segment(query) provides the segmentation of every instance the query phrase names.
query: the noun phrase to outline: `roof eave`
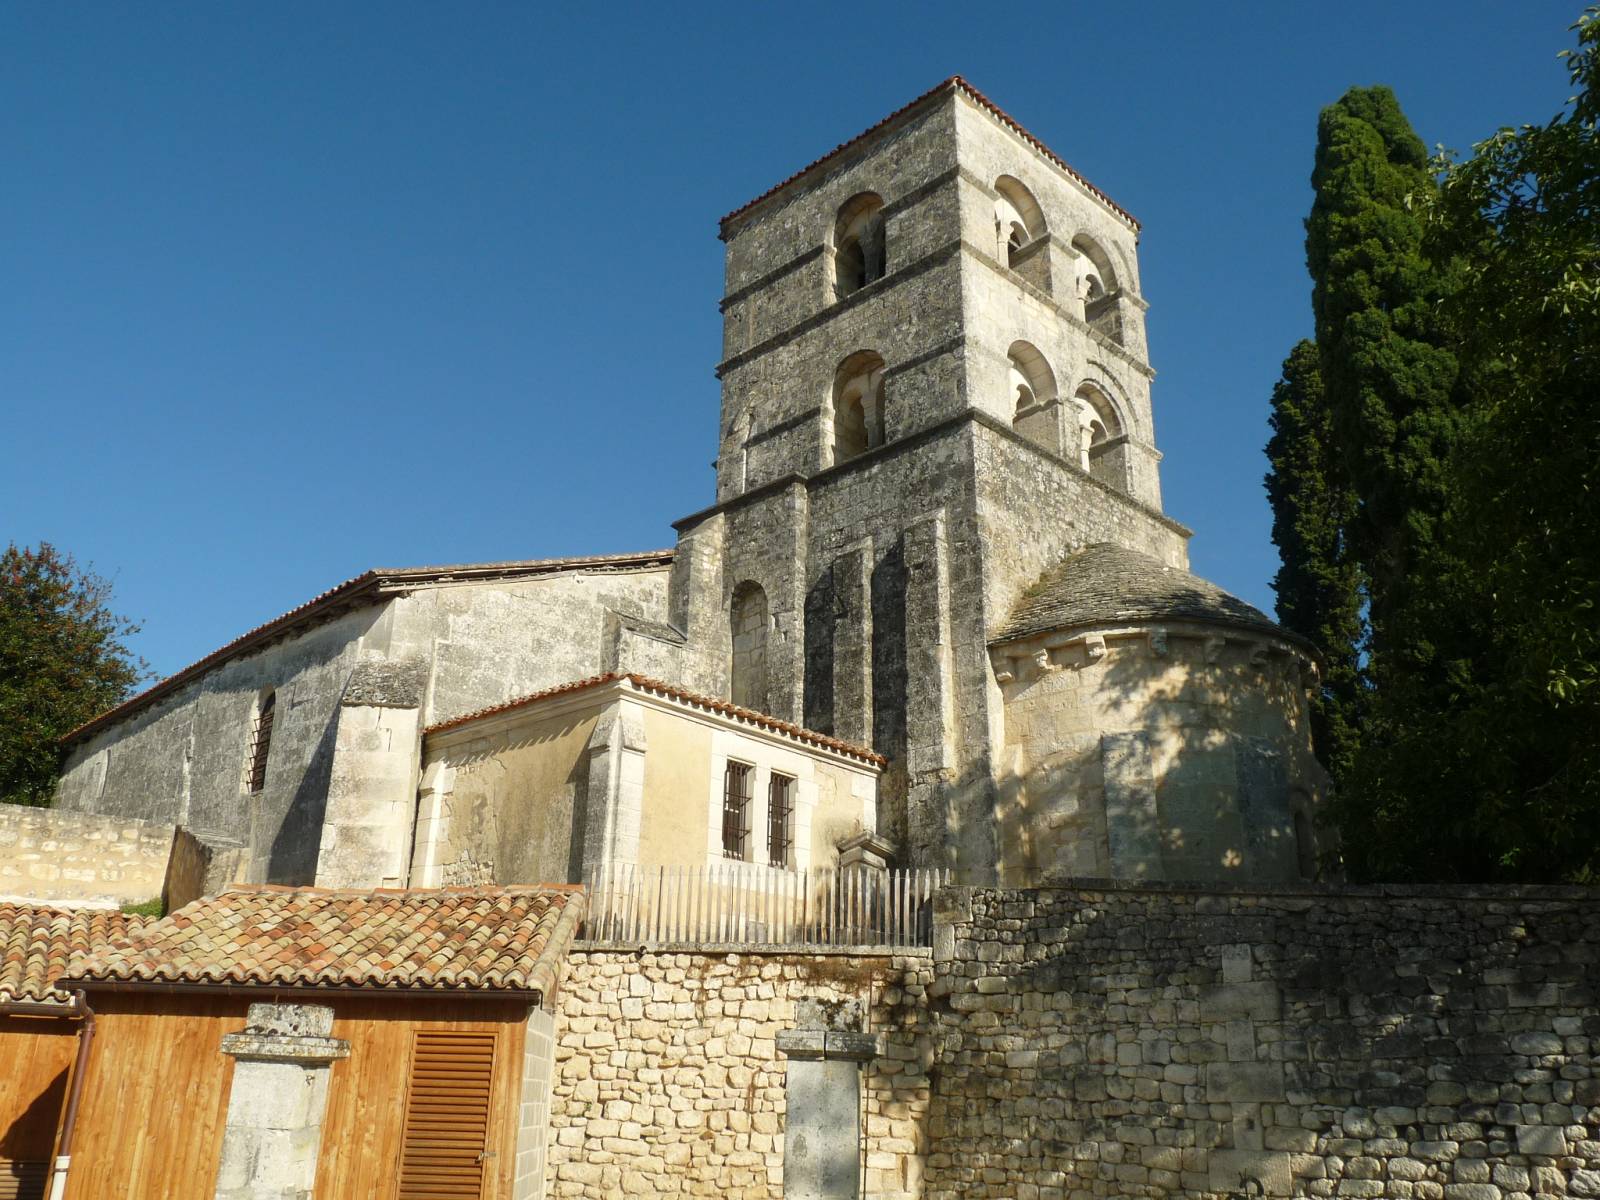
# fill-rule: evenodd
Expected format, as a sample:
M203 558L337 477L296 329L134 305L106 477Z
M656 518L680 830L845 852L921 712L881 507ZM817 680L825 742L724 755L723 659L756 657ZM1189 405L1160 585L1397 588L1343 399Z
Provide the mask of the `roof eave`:
M534 987L520 989L366 984L313 984L254 981L228 981L216 982L74 977L58 979L55 986L62 991L122 992L244 996L259 998L263 993L332 996L384 996L407 999L524 1000L536 1006L543 1002L544 988Z

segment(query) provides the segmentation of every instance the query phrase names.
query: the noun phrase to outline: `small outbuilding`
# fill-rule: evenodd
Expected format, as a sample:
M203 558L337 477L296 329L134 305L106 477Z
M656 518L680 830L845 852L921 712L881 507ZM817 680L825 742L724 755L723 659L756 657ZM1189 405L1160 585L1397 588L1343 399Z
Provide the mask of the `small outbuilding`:
M84 1074L66 1197L76 1200L117 1196L132 1200L253 1200L292 1195L345 1200L398 1196L517 1197L541 1195L554 1029L548 1005L584 909L580 890L563 887L348 891L250 886L200 900L73 963L60 985L89 997L99 1028Z
M108 942L112 937L139 931L146 918L105 909L69 909L26 904L0 903L0 1200L32 1200L46 1195L57 1133L68 1098L71 1073L83 1026L83 1012L77 1003L51 985L72 957Z

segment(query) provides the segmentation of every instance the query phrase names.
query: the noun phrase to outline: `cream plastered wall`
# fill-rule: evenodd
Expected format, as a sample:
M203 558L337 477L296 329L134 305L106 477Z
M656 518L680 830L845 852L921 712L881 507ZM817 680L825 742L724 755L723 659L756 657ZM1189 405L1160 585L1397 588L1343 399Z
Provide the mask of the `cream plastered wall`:
M1004 701L1005 741L1000 802L1005 877L1024 883L1081 876L1171 880L1292 880L1314 875L1317 852L1314 811L1326 778L1311 754L1306 706L1307 659L1286 643L1199 625L1052 635L1008 647L995 660Z
M704 795L710 768L708 727L684 719L680 714L647 707L643 711L646 738L644 799L639 846L639 863L649 865L696 865L704 861L703 806L697 801Z
M802 868L833 863L838 842L862 830L876 831L876 767L790 735L621 681L481 718L427 737L410 876L413 886L578 881L599 862L585 861L586 831L611 809L614 820L631 821L630 806L605 790L621 786L621 775L596 768L608 738L635 736L616 733L622 708L637 710L642 720L642 745L626 739L626 752L642 760L642 799L637 809L637 850L618 857L645 866L695 866L727 862L721 844L723 787L728 761L748 762L754 769L747 856L752 870L767 871L768 789L774 772L794 778L793 846L788 866Z
M748 861L761 865L768 864L769 793L774 773L794 778L793 846L789 865L800 869L833 864L838 842L861 830L876 831L875 773L864 767L857 770L766 738L752 737L737 728L713 730L709 745L710 757L709 786L701 793L705 797L706 831L702 846L707 861L723 861L722 814L725 775L729 762L745 763L754 768L749 825Z
M588 746L602 702L597 696L588 703L516 714L514 718L486 718L481 731L468 726L445 732L456 736L428 740L413 870L413 885L431 886L491 882L504 884L577 881L581 864L581 837L574 838L574 813L580 816L587 789ZM431 862L417 863L432 850Z

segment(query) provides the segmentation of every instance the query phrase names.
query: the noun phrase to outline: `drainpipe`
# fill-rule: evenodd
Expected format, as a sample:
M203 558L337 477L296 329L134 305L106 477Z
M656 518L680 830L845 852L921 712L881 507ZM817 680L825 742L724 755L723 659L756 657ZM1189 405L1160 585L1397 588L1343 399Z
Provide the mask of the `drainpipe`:
M83 1084L95 1030L95 1015L83 990L75 990L73 994L74 1014L82 1018L76 1058L72 1074L66 1110L62 1124L52 1176L50 1200L63 1200L70 1165L72 1144Z
M0 1015L42 1016L80 1020L77 1049L65 1115L62 1123L57 1155L53 1166L50 1200L63 1200L70 1158L70 1149L84 1073L94 1033L94 1014L83 991L73 991L72 1005L64 1007L60 1004L35 1001L0 1001Z

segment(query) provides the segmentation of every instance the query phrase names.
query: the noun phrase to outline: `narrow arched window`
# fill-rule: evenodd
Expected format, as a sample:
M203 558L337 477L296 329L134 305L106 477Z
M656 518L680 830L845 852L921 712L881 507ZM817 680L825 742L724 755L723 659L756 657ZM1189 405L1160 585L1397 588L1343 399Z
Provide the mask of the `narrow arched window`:
M848 201L839 210L832 234L832 264L835 298L842 299L884 275L886 256L882 199L874 193L862 193Z
M735 705L764 712L767 705L767 633L769 622L769 608L766 594L759 584L748 581L738 585L733 594L730 607L731 653L730 672L730 699Z
M882 357L873 351L861 351L848 357L836 370L832 398L832 463L838 464L885 443L887 427L885 408L884 375L885 364Z
M275 692L269 691L261 700L253 726L247 771L247 790L251 793L260 793L264 788L275 714Z

